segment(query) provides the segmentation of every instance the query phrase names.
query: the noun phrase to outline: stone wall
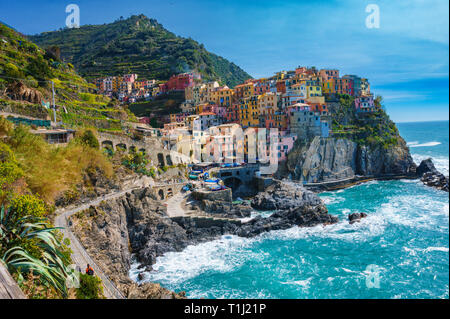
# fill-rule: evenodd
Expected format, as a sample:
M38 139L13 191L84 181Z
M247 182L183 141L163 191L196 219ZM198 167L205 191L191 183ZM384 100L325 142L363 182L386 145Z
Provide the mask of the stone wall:
M211 192L213 191L194 191L192 194L195 199L200 201L201 200L219 201L226 202L232 202L232 190L228 188L228 189L217 191Z

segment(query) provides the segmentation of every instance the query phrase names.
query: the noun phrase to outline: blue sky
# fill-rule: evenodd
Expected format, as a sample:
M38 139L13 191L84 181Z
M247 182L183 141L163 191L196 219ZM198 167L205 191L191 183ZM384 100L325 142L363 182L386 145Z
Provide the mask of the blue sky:
M449 58L449 5L447 0L371 0L323 1L311 0L305 1L295 0L273 1L259 0L248 1L242 0L215 1L197 0L137 0L129 1L107 0L70 0L11 1L1 0L0 19L26 34L31 34L58 29L64 26L66 17L65 6L71 3L79 4L81 14L81 24L99 24L111 22L122 16L141 13L156 19L168 29L178 35L190 37L204 44L207 49L234 62L255 77L268 76L279 70L293 69L299 65L336 68L340 69L342 74L357 74L369 78L374 93L383 95L388 112L396 122L411 121L448 120ZM380 9L380 29L369 29L364 25L367 14L364 10L368 4L377 4Z

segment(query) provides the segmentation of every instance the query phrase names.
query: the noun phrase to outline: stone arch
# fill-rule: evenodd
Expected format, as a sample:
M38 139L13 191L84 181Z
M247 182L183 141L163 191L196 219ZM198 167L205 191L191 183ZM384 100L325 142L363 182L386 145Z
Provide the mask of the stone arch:
M232 188L230 189L235 190L238 188L243 184L242 180L236 177L229 177L224 179L223 178L224 185L227 187Z
M120 143L116 145L116 150L119 151L126 151L127 149L127 145L123 143Z
M167 193L167 197L172 197L173 196L173 192L172 188L168 188Z
M165 166L164 155L162 153L158 153L157 158L158 156L158 164L161 166Z
M129 152L132 153L136 153L137 152L137 148L133 145L129 147Z
M172 160L170 155L166 155L166 162L168 166L172 166L173 164Z
M164 200L165 199L165 195L163 189L161 189L158 191L158 195L160 199L160 200Z
M105 140L101 142L101 148L104 149L114 150L114 145L112 141L108 140Z

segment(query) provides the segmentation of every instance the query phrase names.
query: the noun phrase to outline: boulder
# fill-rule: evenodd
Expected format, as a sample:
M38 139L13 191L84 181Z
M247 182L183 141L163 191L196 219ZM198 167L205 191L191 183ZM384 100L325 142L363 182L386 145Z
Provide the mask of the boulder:
M365 213L352 213L348 215L348 219L350 224L352 224L356 222L358 222L363 218L367 217L367 214Z

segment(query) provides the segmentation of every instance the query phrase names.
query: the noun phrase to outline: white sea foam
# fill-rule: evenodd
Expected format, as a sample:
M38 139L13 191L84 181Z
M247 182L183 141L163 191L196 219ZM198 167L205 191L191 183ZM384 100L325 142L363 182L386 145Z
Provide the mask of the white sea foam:
M424 252L439 251L443 252L447 252L447 253L449 252L449 248L447 247L426 247L428 248L424 249Z
M253 243L255 239L250 240L234 236L228 235L216 240L200 244L195 246L191 245L186 248L181 252L169 252L158 258L156 263L153 266L153 271L145 274L145 281L162 281L174 283L179 283L199 275L208 271L223 272L229 272L241 266L247 258L256 259L264 258L264 255L258 254L252 254L248 247Z
M440 172L445 175L449 175L449 158L447 157L439 157L437 156L433 157L426 155L416 154L412 154L412 157L415 163L418 165L422 162L421 161L431 157L436 168Z
M145 273L143 282L152 281L179 284L205 273L212 272L226 273L236 270L249 261L263 261L270 257L268 253L252 249L257 242L269 240L279 240L288 242L301 239L316 241L321 239L340 240L348 242L369 242L375 237L382 235L389 224L403 225L413 228L424 228L443 227L448 229L448 224L442 223L442 218L435 218L441 216L448 216L449 204L439 199L435 200L428 195L403 194L390 197L388 201L374 211L368 213L367 217L356 223L350 224L344 219L336 224L324 226L320 225L313 227L295 227L285 230L274 231L262 234L255 238L242 238L230 235L224 236L220 239L195 246L190 246L181 252L168 253L158 258L152 272ZM336 192L322 198L326 202L341 201L346 199ZM419 251L429 253L436 251L449 252L447 247L429 247ZM307 289L309 284L304 280L297 281L285 281L284 284L300 285ZM418 248L403 247L404 251L411 257L417 256ZM223 295L227 297L231 295L241 296L239 291L233 292L216 291L215 297ZM134 264L129 274L132 279L136 280L139 269ZM190 296L207 297L200 292L190 291ZM360 211L353 209L343 208L342 213L346 214ZM347 268L341 268L341 271L353 271ZM267 292L259 292L266 296ZM406 179L404 183L410 183ZM405 261L401 263L406 265Z
M289 285L293 285L302 286L304 288L308 288L310 287L310 283L313 278L311 277L309 278L304 280L292 281L285 282L281 282L281 284Z
M416 142L411 142L407 144L410 148L421 147L431 147L436 146L441 144L441 142L433 141L431 142L429 142L420 144Z
M337 196L320 196L320 197L324 203L325 204L327 205L340 203L346 200L345 199L345 198Z

